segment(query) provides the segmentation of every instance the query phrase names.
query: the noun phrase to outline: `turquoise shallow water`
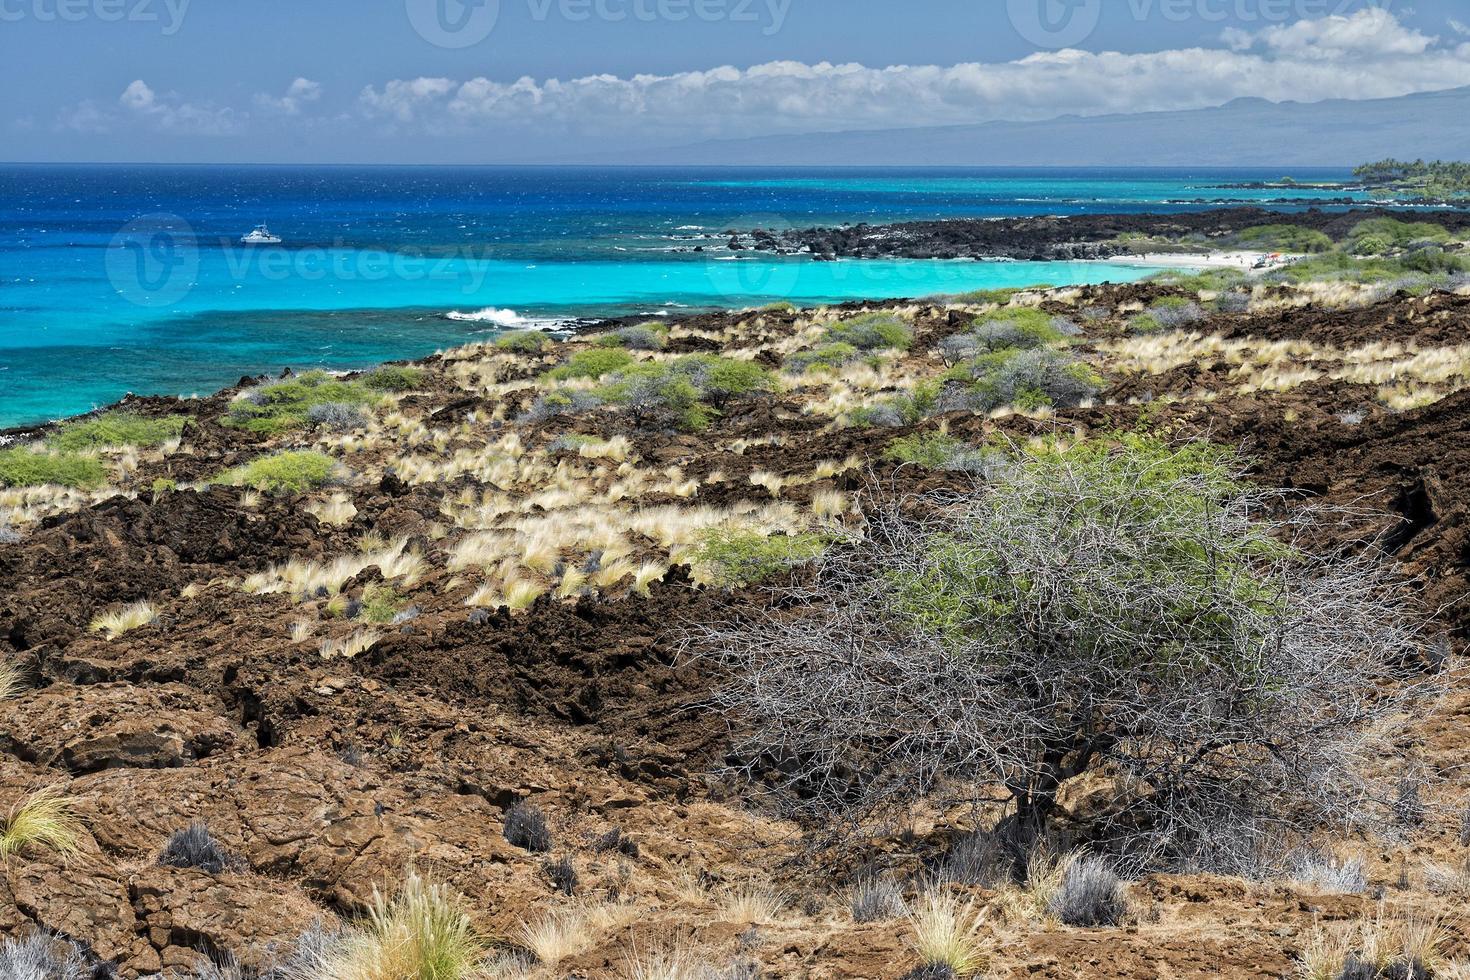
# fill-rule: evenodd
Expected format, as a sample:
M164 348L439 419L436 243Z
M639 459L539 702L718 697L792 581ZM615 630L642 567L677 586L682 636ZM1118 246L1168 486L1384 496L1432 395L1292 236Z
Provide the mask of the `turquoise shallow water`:
M1047 282L1057 285L1140 278L1153 270L1080 263L836 262L691 251L697 245L720 247L725 229L937 217L1195 209L1220 196L1257 201L1270 192L1218 189L1218 183L1278 176L1240 172L748 171L603 170L555 168L0 167L0 427L85 411L126 393L203 393L259 372L309 366L348 368L421 355L510 326L592 315L673 313L694 308L745 306L786 299L801 303L910 296ZM244 247L237 238L261 220L285 240L279 247Z

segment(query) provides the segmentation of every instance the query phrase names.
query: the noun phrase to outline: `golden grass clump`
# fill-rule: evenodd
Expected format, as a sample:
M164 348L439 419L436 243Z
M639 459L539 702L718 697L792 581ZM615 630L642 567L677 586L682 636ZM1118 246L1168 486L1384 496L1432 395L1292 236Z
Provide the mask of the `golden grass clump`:
M989 958L989 941L980 934L984 921L983 911L976 908L972 899L962 902L953 896L931 892L920 900L910 915L910 923L914 933L914 947L924 966L946 966L957 977L971 977L985 968Z
M7 661L0 664L0 700L6 700L16 697L23 689L24 685L22 672L17 664Z
M39 790L14 806L0 824L0 859L7 858L31 844L47 847L68 859L80 851L79 845L84 829L75 809L76 800L62 792L59 787L48 787Z
M158 614L154 607L147 601L137 601L121 609L97 615L88 626L88 632L103 634L107 640L114 640L131 631L156 622Z
M578 905L548 912L533 923L522 923L518 931L517 940L535 955L539 963L549 968L567 958L581 954L593 948L602 933L624 926L635 918L638 912L631 906L610 904L597 905Z
M365 921L324 944L302 971L314 980L464 980L477 976L487 948L476 932L462 899L445 885L431 882L413 873L390 900L375 888L372 906Z
M730 888L723 896L721 902L722 912L726 921L741 924L767 924L780 921L784 910L790 901L786 893L756 884L747 883Z

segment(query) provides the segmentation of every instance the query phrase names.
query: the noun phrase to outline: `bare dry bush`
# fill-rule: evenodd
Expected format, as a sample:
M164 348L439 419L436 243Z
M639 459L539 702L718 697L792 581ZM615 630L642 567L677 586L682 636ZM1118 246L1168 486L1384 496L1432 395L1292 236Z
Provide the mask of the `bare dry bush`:
M1223 865L1247 859L1263 842L1384 814L1393 792L1369 781L1364 764L1405 705L1439 690L1415 665L1423 626L1386 556L1369 547L1352 554L1315 554L1309 546L1331 515L1295 506L1284 495L1245 484L1234 456L1199 442L1175 446L1127 436L1119 446L1095 442L1027 455L964 495L908 498L874 511L867 541L829 553L815 580L781 589L771 612L698 628L686 636L686 649L725 672L716 702L731 717L744 771L799 817L846 829L932 794L975 802L1008 796L1008 815L998 826L1022 878L1026 853L1046 835L1065 786L1084 774L1107 772L1114 798L1095 828L1096 844L1124 858L1119 867Z

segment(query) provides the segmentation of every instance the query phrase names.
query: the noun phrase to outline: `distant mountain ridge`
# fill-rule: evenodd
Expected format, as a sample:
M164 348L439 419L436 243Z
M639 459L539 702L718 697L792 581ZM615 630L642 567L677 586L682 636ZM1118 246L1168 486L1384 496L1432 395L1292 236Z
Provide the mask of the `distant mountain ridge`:
M1101 166L1348 166L1382 158L1470 159L1470 86L1388 99L1274 103L1261 98L1241 98L1215 108L1088 117L1068 116L1040 122L992 122L970 125L788 135L704 142L670 149L602 157L587 162L684 165Z

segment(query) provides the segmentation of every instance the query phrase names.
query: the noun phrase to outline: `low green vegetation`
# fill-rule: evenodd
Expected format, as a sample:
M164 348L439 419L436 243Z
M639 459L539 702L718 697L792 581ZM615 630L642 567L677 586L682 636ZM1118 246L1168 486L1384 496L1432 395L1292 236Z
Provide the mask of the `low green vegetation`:
M667 344L668 325L660 321L648 321L640 324L624 327L597 337L595 342L602 347L619 347L635 350L662 350Z
M836 371L862 357L861 352L850 343L823 343L817 347L795 352L785 358L782 366L785 371L795 374L816 373Z
M547 376L554 380L567 380L583 378L596 380L609 374L627 369L635 363L635 358L625 350L618 348L593 348L577 351L564 363L548 372Z
M996 454L978 448L947 434L935 432L923 432L895 439L884 452L883 457L890 461L915 465L934 470L979 473L985 470Z
M39 451L23 446L0 451L0 487L21 487L53 485L76 489L93 489L101 486L106 480L107 472L102 462L95 457L80 455L73 452Z
M1307 254L1331 251L1334 247L1334 241L1323 232L1291 224L1271 224L1246 229L1234 236L1235 244L1243 248L1301 254Z
M494 346L499 349L522 354L540 354L550 343L549 339L542 331L526 330L508 332L501 335L495 339Z
M363 591L359 616L365 622L381 625L390 624L404 607L407 600L391 587L384 585L370 585Z
M261 491L275 493L299 493L325 485L331 481L338 463L330 456L314 451L288 451L255 460L243 466L222 473L213 482L231 485L250 487Z
M878 311L862 314L833 324L826 330L826 337L829 342L849 345L861 351L883 350L888 349L907 350L913 342L913 331L911 326L896 314Z
M640 363L614 373L592 395L603 402L628 408L640 424L657 415L672 415L684 430L699 431L706 427L714 414L720 412L733 400L773 390L777 384L772 374L754 362L698 353L669 361Z
M400 392L412 390L420 386L425 378L425 373L422 368L410 366L383 366L363 376L362 381L367 387L375 391L386 392Z
M1168 270L1149 277L1147 281L1163 285L1173 286L1185 292L1199 293L1206 292L1222 292L1238 285L1246 279L1245 273L1232 269L1211 269L1193 273L1188 273L1176 270Z
M1130 333L1153 333L1179 329L1190 325L1204 318L1206 313L1197 303L1184 297L1176 296L1158 298L1145 312L1130 319L1129 328Z
M1031 286L984 289L969 291L944 297L948 302L970 305L984 305L989 304L1004 305L1010 302L1017 294L1032 290L1045 290L1053 288L1050 284L1037 284Z
M147 417L125 411L110 411L98 416L66 424L46 442L53 449L69 452L78 452L115 447L153 447L180 437L190 419L184 415L172 415L160 417Z
M1298 283L1323 280L1368 283L1378 283L1423 276L1446 277L1470 272L1470 263L1465 258L1435 249L1427 249L1395 257L1356 257L1340 252L1309 257L1266 276L1267 282L1275 279Z
M421 370L410 368L385 368L357 381L346 381L336 378L324 371L312 371L250 390L232 402L223 420L225 425L264 435L273 435L307 426L311 410L317 406L334 405L350 407L368 407L381 400L382 394L368 384L367 379L382 374L383 383L398 383L405 377L397 372Z
M693 553L695 563L709 569L718 584L728 587L738 587L760 583L795 568L816 560L827 548L829 541L819 534L771 535L739 528L720 527L708 530L701 536Z
M1360 222L1351 230L1344 250L1355 256L1380 256L1412 248L1422 248L1428 246L1441 246L1451 240L1449 232L1441 225L1425 222L1405 222L1387 217L1379 217Z

